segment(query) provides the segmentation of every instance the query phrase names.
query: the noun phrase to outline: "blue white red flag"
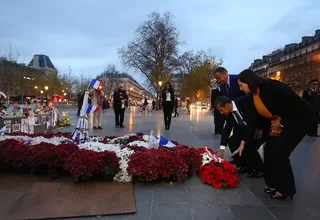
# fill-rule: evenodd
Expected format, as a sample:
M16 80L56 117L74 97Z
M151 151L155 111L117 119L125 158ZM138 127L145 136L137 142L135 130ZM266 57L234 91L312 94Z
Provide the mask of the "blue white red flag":
M99 111L100 107L99 106L95 106L90 104L88 104L86 108L86 114L94 113L95 112Z
M175 145L167 139L165 137L161 136L160 136L159 141L159 146L167 147L171 148L175 147Z
M6 131L6 125L0 125L0 133L2 133Z
M94 89L101 90L103 86L103 82L98 81L100 80L92 79L90 83L89 82L89 86L93 87Z

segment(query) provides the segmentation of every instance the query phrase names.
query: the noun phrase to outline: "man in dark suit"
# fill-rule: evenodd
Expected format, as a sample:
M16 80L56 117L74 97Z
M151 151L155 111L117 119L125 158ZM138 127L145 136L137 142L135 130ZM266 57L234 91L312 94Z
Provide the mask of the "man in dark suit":
M317 110L319 116L320 108L320 91L318 88L318 84L319 84L317 80L312 80L310 81L310 85L311 85L309 89L304 90L302 97L303 98L312 104ZM314 123L310 124L309 130L307 136L319 137L318 132L318 121L314 121Z
M255 125L262 119L255 109L252 95L247 95L233 101L229 98L225 96L219 96L214 103L214 107L218 109L221 114L226 116L226 123L221 138L220 150L216 155L222 157L224 154L224 150L227 145L229 146L230 150L233 154L235 163L237 165L239 174L245 172L244 167L247 167L248 177L263 177L263 163L258 150L263 143L264 139L261 132L255 135ZM240 147L244 148L243 157L242 152L238 155L236 151ZM230 136L232 130L233 132L232 136ZM267 132L263 133L267 135Z
M232 99L234 99L243 96L244 94L239 88L239 86L237 82L237 75L229 75L227 70L223 67L217 67L213 72L213 77L216 79L218 86L213 88L211 95L211 101L212 107L213 109L213 104L216 98L222 95L226 96ZM222 132L223 126L225 123L225 117L220 114L217 110L214 110L215 133L216 134L221 134Z
M212 82L212 88L213 88L211 92L211 110L213 114L214 118L214 134L222 134L223 128L225 121L225 119L223 115L221 115L219 111L215 108L214 107L214 103L218 96L222 95L216 79L213 79Z
M239 86L237 80L238 75L229 75L227 70L223 67L219 67L215 69L213 73L214 78L218 80L218 83L220 91L221 94L226 96L232 99L238 98L244 95L244 94L239 88Z

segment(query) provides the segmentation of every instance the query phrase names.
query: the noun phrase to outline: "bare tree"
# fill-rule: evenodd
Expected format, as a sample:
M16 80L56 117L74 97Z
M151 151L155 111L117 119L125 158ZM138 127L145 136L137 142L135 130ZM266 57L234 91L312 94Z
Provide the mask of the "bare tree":
M120 76L120 72L116 69L115 65L109 64L105 69L98 77L97 75L97 79L103 81L104 85L103 89L105 94L108 98L111 98L113 92L118 86L122 81Z
M127 45L119 50L119 55L124 65L129 68L132 68L137 71L142 73L147 79L149 85L157 91L157 102L158 100L159 86L158 81L166 81L170 79L170 74L175 71L179 64L178 61L178 49L181 44L178 40L178 33L171 13L167 12L162 15L156 12L155 12L150 15L148 20L142 23L136 31L136 38Z

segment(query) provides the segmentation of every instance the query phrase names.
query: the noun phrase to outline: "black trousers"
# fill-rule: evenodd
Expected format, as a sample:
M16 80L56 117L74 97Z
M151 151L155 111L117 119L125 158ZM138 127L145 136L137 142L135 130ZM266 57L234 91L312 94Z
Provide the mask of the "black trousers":
M173 109L173 105L168 103L164 102L163 106L164 120L165 126L169 126L171 125L171 121Z
M178 107L174 107L174 114L175 112L174 117L178 117L176 116L179 115L178 110L177 112Z
M222 115L220 113L217 109L214 108L214 126L215 124L214 131L216 133L222 133L225 122L225 117Z
M115 111L115 122L116 126L121 126L123 125L124 119L125 108L116 108Z
M258 151L262 144L265 142L266 138L265 138L268 133L264 132L263 134L264 134L261 139L254 139L249 142L247 142L244 148L243 154L242 156L236 155L233 158L237 167L246 167L251 171L264 172L264 168L263 161ZM229 138L228 143L230 150L232 153L236 150L237 150L240 145L244 129L235 129L233 134L234 135Z
M264 166L263 161L258 151L261 146L265 141L265 138L262 137L261 139L255 139L251 141L246 143L243 153L243 155L246 159L248 169L252 171L255 171L260 173L264 172Z
M244 129L234 129L233 134L229 139L228 141L228 145L231 152L232 153L238 149L240 145L242 137L242 135L244 131ZM239 167L247 167L248 164L246 158L247 157L241 156L240 157L238 153L237 155L233 156L234 161L236 166Z
M286 196L291 196L296 193L295 182L293 173L289 158L292 152L300 142L307 133L308 129L308 123L305 121L297 119L294 123L289 126L285 126L282 132L279 137L269 136L267 139L264 149L264 158L265 174L264 176L266 185L271 188L275 188L281 193Z

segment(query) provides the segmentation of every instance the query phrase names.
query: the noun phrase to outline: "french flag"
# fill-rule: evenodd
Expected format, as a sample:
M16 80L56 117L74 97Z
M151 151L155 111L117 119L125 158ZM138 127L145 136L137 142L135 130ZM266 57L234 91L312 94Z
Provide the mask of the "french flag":
M165 137L161 136L160 135L159 142L159 146L162 147L160 146L172 148L176 146L175 145L167 139Z
M95 112L99 111L100 107L99 106L95 106L90 104L88 104L86 108L86 114L94 113Z
M93 87L95 89L101 90L103 86L103 82L101 82L95 79L92 79L90 83L89 82L89 86Z
M6 130L6 125L0 125L0 133L4 133Z

